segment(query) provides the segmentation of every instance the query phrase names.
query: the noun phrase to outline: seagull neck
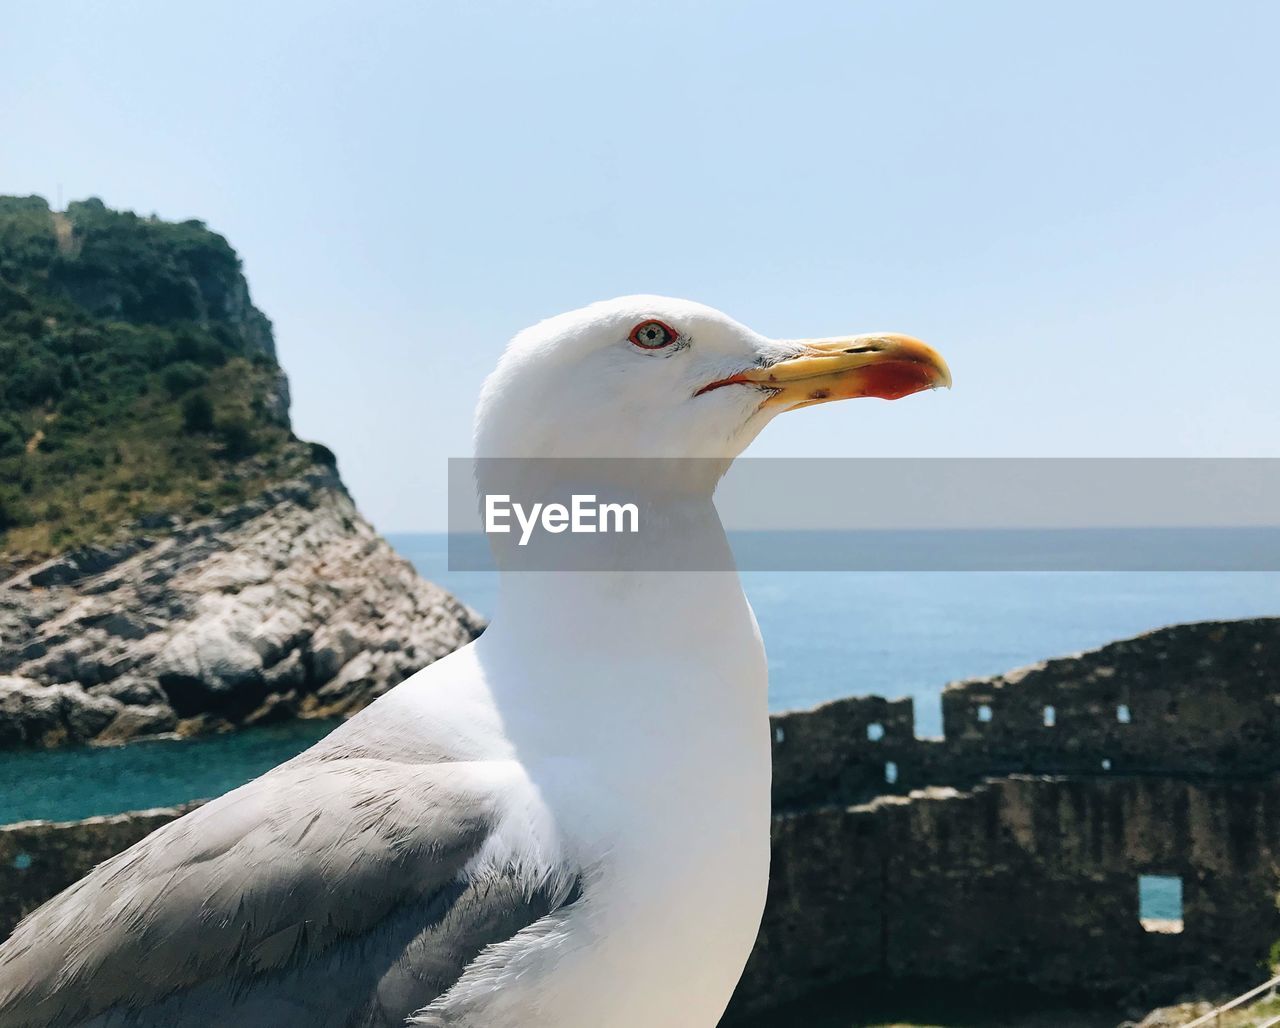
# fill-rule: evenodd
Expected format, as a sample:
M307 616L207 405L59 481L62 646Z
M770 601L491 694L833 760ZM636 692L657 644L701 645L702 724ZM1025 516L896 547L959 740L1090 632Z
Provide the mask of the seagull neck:
M706 748L708 736L735 735L740 722L749 737L766 715L766 675L762 643L736 573L725 571L524 573L504 576L497 614L481 642L483 648L513 663L509 674L493 676L500 708L512 716L513 733L521 742L537 735L547 748L649 750L656 745L673 761L681 744ZM679 742L669 734L673 724L698 729ZM582 738L565 726L592 724L592 738Z
M657 521L618 549L604 546L592 554L606 570L503 570L498 608L486 634L506 652L522 654L527 664L523 677L537 692L539 701L562 698L569 703L618 707L620 693L634 692L622 705L665 710L706 699L688 694L688 675L732 693L743 689L741 661L764 663L757 632L738 578L724 532L709 497L695 501L659 504L651 512Z
M717 621L742 595L740 580L731 568L717 571L708 570L525 572L506 573L501 576L498 612L493 622L507 632L536 634L545 639L559 638L582 643L589 628L601 633L601 637L616 645L632 640L649 643L661 638L645 639L648 632L677 626Z

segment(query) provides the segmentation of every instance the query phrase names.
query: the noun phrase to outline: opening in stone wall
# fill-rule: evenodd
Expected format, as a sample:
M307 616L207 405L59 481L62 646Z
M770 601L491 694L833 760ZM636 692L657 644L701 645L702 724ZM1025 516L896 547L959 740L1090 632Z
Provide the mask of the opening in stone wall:
M1047 727L1054 727L1056 724L1056 710L1054 706L1050 705L1044 707L1043 714L1043 724Z
M1116 720L1122 724L1129 724L1131 721L1131 713L1128 704L1119 704L1116 709Z
M866 733L868 740L875 742L880 740L884 737L885 731L883 725L878 722L874 722L867 725Z
M1164 875L1139 875L1138 882L1139 914L1141 925L1145 931L1164 934L1177 934L1183 931L1183 885L1181 877Z
M885 763L884 768L884 775L886 783L893 784L897 782L899 775L897 763L890 761Z
M991 706L987 704L983 704L977 707L977 719L979 722L988 723L992 721L993 717L993 711Z

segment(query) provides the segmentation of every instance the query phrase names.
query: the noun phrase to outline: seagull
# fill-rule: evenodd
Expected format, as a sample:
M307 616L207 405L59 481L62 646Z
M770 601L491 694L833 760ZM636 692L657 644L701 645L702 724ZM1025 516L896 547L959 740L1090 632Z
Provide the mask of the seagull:
M551 318L516 335L482 389L476 420L476 462L517 469L522 487L544 496L570 478L557 458L597 465L611 495L633 494L657 527L639 545L643 556L709 554L706 565L668 572L618 561L593 537L605 565L586 569L500 567L501 599L483 637L412 676L307 751L154 832L33 912L0 948L0 1028L181 1026L549 1028L710 1028L719 1022L753 945L763 907L769 870L770 756L765 650L710 503L718 479L772 417L783 411L851 397L896 398L952 382L937 352L911 337L882 333L807 340L770 340L705 305L657 296L630 296ZM514 536L495 536L499 553L517 553ZM482 493L492 473L475 472Z

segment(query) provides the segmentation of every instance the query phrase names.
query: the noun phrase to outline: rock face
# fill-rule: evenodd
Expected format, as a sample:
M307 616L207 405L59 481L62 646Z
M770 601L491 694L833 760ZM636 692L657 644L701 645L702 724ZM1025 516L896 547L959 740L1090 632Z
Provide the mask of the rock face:
M166 518L154 535L142 534L108 547L75 551L29 569L0 586L0 746L54 746L66 743L115 742L167 732L188 734L293 717L337 716L354 712L420 668L473 639L484 627L477 614L416 573L361 517L332 469L317 465L312 473L275 487L258 499L214 517L178 523Z
M70 204L67 214L52 212L54 233L60 260L49 269L49 286L66 294L71 301L97 318L145 322L157 318L188 321L206 327L218 323L231 329L247 346L275 360L276 354L271 322L251 301L248 285L240 271L238 259L226 242L215 236L221 246L207 246L194 253L190 247L175 247L170 252L118 246L98 259L84 259L85 236L77 231L79 223L93 227L120 217L96 198ZM135 230L158 235L170 229L155 219L135 219ZM189 221L176 227L193 235L208 235L203 222ZM30 197L34 210L44 206L44 201Z

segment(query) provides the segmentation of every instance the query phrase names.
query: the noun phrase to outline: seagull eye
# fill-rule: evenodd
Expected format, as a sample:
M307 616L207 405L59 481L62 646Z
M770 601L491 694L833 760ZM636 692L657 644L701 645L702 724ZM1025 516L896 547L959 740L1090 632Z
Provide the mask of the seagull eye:
M663 348L675 342L678 337L677 333L669 326L660 320L650 319L637 324L630 332L629 339L633 344L642 348L653 350Z

